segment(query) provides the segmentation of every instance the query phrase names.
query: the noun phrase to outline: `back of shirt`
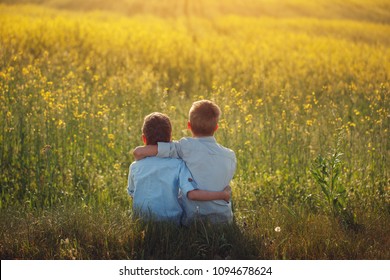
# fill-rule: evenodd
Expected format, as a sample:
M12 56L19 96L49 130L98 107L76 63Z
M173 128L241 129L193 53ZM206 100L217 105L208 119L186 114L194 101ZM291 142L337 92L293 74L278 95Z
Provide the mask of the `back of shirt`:
M178 200L179 188L185 197L187 192L196 189L196 185L191 174L183 161L178 159L166 158L149 157L142 160L133 162L130 166L128 180L128 194L133 197L133 209L140 215L145 218L151 218L159 220L169 220L179 222L183 212Z
M233 177L236 169L236 158L233 151L217 143L214 137L203 137L199 138L182 138L179 142L163 143L158 144L158 157L179 157L183 159L193 176L199 188L199 189L211 191L221 191L229 184ZM223 200L205 201L191 201L183 196L183 204L187 223L197 216L206 217L213 222L232 222L233 216L231 204Z

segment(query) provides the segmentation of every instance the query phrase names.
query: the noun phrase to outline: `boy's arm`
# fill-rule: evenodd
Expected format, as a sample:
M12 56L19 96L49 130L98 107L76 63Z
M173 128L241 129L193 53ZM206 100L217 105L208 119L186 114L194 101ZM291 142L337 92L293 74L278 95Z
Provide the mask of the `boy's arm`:
M133 154L136 160L140 160L146 157L155 156L156 156L158 152L158 148L157 145L148 145L144 146L139 146L134 149Z
M182 145L182 140L178 141L166 142L158 142L158 150L157 157L168 158L166 157L175 158L183 158L183 154L181 149Z
M192 200L204 201L215 200L224 200L227 202L229 202L231 195L231 190L230 186L227 186L223 191L217 192L207 191L198 189L187 192L187 198L191 199Z
M173 142L159 142L158 145L153 145L139 146L134 149L133 154L136 160L140 160L146 157L155 156L163 158L171 157L172 158L182 158L181 146L180 142L176 141L171 141Z
M220 200L224 200L229 202L231 195L231 190L230 186L225 187L225 189L221 191L213 191L199 190L197 184L194 180L190 172L184 162L181 162L180 170L178 176L179 182L178 182L181 189L184 194L188 199L201 201Z

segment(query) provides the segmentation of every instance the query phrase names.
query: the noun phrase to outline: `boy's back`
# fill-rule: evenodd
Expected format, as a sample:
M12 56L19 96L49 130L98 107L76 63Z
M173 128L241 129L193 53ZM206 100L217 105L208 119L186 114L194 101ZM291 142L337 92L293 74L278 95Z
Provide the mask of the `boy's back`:
M183 159L192 174L194 179L203 190L214 191L221 191L228 185L232 179L236 168L236 158L233 151L218 144L213 136L192 138L182 138L179 142L163 143L158 143L158 157L179 157ZM231 207L231 203L222 200L208 201L195 201L189 200L183 197L183 205L187 216L185 221L187 223L197 216L205 217L213 222L232 222L233 216Z
M133 162L130 167L128 183L128 192L133 198L133 208L137 210L140 215L146 218L150 216L159 220L170 220L179 223L182 215L182 209L177 199L180 187L185 198L188 191L194 190L196 182L192 182L192 177L182 160L169 158L164 158L150 157L140 161Z

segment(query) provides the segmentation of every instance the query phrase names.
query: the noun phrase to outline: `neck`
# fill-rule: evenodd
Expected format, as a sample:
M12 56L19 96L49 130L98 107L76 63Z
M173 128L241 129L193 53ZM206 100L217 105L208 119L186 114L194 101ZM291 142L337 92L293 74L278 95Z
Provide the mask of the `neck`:
M192 137L195 138L209 137L213 137L215 135L206 135L196 134L192 133Z

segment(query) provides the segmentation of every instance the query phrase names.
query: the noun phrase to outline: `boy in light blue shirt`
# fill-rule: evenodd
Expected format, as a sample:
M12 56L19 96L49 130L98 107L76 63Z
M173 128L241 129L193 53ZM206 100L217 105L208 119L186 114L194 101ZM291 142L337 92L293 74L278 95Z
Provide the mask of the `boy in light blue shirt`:
M218 106L214 102L206 100L202 100L194 102L189 112L188 128L192 131L193 138L182 138L181 140L172 142L158 142L158 146L149 145L141 147L137 147L134 152L134 156L139 159L149 156L155 156L163 158L180 158L184 160L195 180L203 190L214 191L221 191L229 184L232 179L236 169L236 157L233 151L218 144L213 136L218 127L218 122L221 112ZM198 217L216 223L231 223L233 219L231 204L223 200L201 201L193 201L183 197L184 215L184 224L188 224Z
M178 224L182 218L183 210L179 202L179 194L182 199L197 200L217 200L228 201L230 198L229 187L223 191L211 192L197 189L198 187L191 174L183 161L179 159L171 158L164 158L150 157L143 160L133 162L130 166L128 180L128 193L133 199L133 208L136 214L145 219L152 219L162 221L172 221ZM171 141L171 124L169 119L166 115L156 112L145 117L142 132L142 136L143 140L146 145L156 145L158 141L164 143Z

